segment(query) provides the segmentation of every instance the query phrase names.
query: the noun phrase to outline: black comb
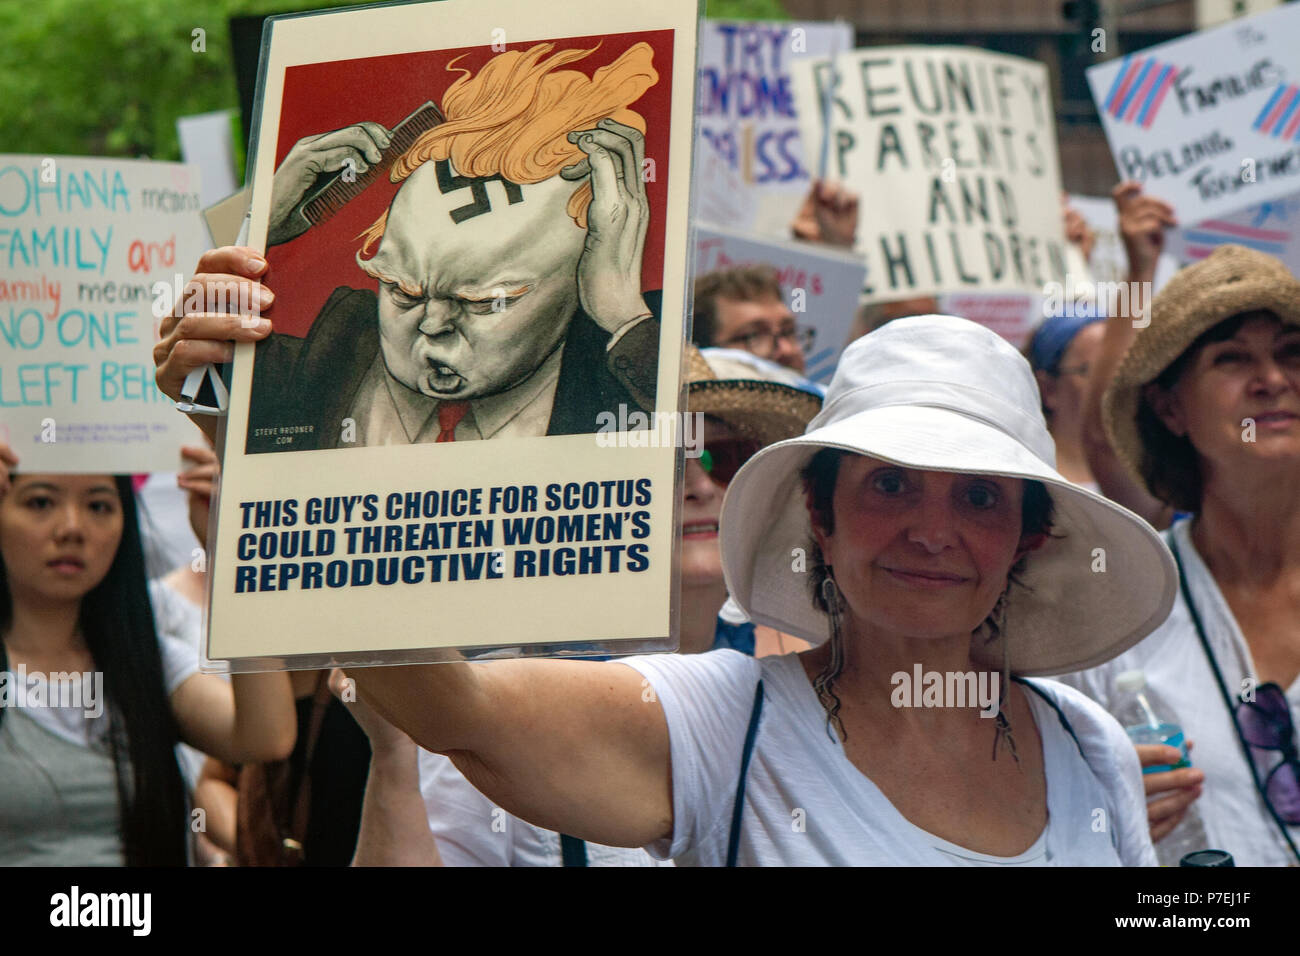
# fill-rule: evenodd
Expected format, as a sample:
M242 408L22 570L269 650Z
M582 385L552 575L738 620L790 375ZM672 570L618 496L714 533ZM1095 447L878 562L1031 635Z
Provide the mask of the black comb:
M328 220L382 176L388 175L397 159L405 153L423 133L445 121L445 117L437 105L429 100L392 128L389 147L381 152L381 159L362 173L355 174L350 181L344 178L348 167L321 174L282 223L268 235L268 245L283 243Z

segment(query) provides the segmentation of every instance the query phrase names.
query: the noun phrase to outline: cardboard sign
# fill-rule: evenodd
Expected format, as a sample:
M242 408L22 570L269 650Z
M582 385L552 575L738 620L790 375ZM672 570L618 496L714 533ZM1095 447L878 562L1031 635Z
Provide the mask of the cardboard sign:
M566 2L564 24L581 24L583 35L568 36L549 7L498 0L441 0L268 20L252 171L249 244L268 251L274 337L236 349L211 576L210 658L232 660L232 670L437 659L454 647L472 655L628 653L675 647L676 476L691 420L680 411L697 7L687 0L638 6L591 0Z
M848 23L732 21L706 20L701 23L698 92L698 132L700 153L720 157L750 195L754 205L749 218L702 216L707 221L765 236L788 238L790 223L818 168L806 161L791 79L791 65L798 57L830 55L853 48L853 31ZM701 192L716 191L702 186Z
M181 164L86 158L0 155L0 438L13 447L26 471L121 473L176 470L181 443L194 440L194 428L155 385L153 351L161 316L167 314L207 243L200 215L197 168Z
M812 243L767 241L712 227L696 229L696 276L716 270L754 264L772 265L777 271L786 302L799 325L815 328L816 337L806 359L805 376L817 383L829 383L852 326L866 269L854 255L836 252L829 247Z
M203 217L214 246L218 247L237 244L238 234L248 211L251 190L246 187L203 209Z
M832 176L843 179L861 194L862 219L858 232L859 251L866 257L869 298L879 302L957 291L1040 291L1047 282L1062 282L1066 267L1053 110L1046 68L1036 61L956 47L909 46L864 49L838 58L797 60L793 70L805 150L817 150L826 139Z
M1300 76L1294 54L1300 42L1300 8L1290 4L1087 69L1087 77L1121 177L1143 182L1148 190L1171 204L1183 223L1214 218L1300 191Z

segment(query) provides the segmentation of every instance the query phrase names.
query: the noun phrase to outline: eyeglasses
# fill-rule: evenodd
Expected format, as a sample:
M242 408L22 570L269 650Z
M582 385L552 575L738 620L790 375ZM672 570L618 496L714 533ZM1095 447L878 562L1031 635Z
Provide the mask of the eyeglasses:
M708 443L701 453L698 460L702 468L717 485L725 488L746 461L756 453L761 446L757 441L742 439L728 439Z
M809 327L793 327L775 333L769 330L758 330L734 337L718 344L722 346L739 345L747 351L764 358L775 354L779 340L790 340L805 354L810 351L816 336L816 329Z
M1263 780L1264 792L1280 818L1289 825L1300 825L1300 756L1297 752L1296 733L1287 698L1279 685L1270 682L1256 687L1254 701L1244 701L1236 707L1234 715L1244 739L1253 747L1269 751L1280 751L1283 759L1267 773Z

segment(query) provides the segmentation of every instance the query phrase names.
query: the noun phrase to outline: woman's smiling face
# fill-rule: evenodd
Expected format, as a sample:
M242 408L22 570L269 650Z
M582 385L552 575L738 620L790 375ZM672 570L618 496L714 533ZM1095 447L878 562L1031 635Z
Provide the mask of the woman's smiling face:
M1153 385L1145 391L1167 428L1176 435L1186 436L1201 458L1202 480L1208 477L1207 466L1231 480L1271 461L1293 463L1300 460L1300 328L1284 324L1270 313L1251 313L1239 323L1231 336L1201 345L1186 361L1186 366L1170 391Z
M1005 588L1020 545L1023 480L1007 477L914 470L860 455L846 454L841 459L832 500L833 530L827 531L814 520L814 534L853 619L867 630L905 637L945 637L973 632L988 616Z

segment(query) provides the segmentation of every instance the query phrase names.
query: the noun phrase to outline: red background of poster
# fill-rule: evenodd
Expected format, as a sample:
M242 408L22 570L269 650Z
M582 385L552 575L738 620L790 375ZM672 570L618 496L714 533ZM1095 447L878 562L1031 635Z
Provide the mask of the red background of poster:
M390 129L427 100L440 104L445 91L461 74L460 67L476 72L495 52L487 45L466 48L375 57L297 66L286 70L276 157L277 168L298 139L366 121L376 121ZM382 177L327 221L289 242L269 248L267 284L278 296L268 314L277 332L304 337L330 293L339 286L376 289L378 284L358 268L354 258L361 244L356 238L383 213L399 186ZM630 107L647 119L646 157L656 159L655 181L645 183L651 212L642 267L642 291L662 288L666 205L672 76L673 30L617 35L577 37L552 41L556 50L598 47L589 57L564 67L590 75L640 41L650 44L659 81ZM540 41L505 44L507 50L527 50ZM447 64L460 55L456 73L446 70Z

